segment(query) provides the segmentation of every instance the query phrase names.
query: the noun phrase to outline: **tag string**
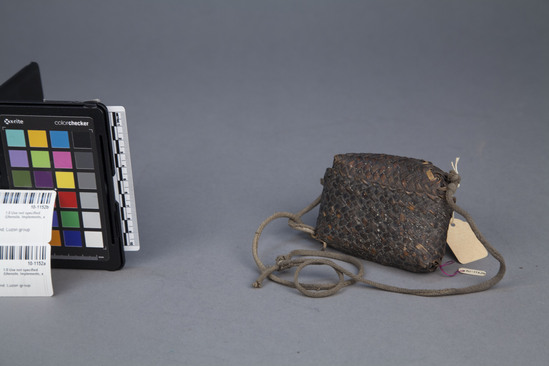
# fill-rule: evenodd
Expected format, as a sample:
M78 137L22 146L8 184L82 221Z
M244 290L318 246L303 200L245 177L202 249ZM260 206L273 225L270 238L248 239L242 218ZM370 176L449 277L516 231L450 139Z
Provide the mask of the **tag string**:
M325 242L323 250L295 250L285 255L277 257L275 264L267 268L259 258L258 248L259 240L264 229L270 222L280 218L287 218L290 227L308 234L314 238L315 234L315 228L302 222L302 216L309 212L320 203L321 195L305 208L296 214L285 212L277 212L262 222L255 233L252 244L252 254L261 274L254 283L253 287L258 288L262 287L263 283L267 278L276 283L295 288L304 295L317 298L331 296L343 288L356 283L360 283L386 291L430 297L472 293L487 290L499 282L504 276L506 269L504 260L500 253L493 248L484 237L469 214L455 203L454 196L461 178L453 168L448 175L449 184L446 189L446 201L454 211L464 217L479 240L485 246L487 250L500 264L499 270L495 276L478 284L462 288L430 289L413 289L397 287L368 280L364 277L364 265L360 259L343 253L327 251ZM301 283L298 278L302 270L309 265L323 265L331 267L336 273L339 281L332 283ZM274 274L291 268L296 268L293 281L286 280ZM334 260L348 263L356 268L356 272L352 272L337 264Z
M448 261L444 263L439 265L439 268L442 273L446 276L449 277L453 277L460 273L460 272L461 271L457 270L452 274L447 273L443 268L444 267L448 265L454 264L456 262L452 261Z
M456 157L455 162L452 162L450 163L452 168L455 172L457 174L459 174L457 167L458 163L460 159L460 157Z

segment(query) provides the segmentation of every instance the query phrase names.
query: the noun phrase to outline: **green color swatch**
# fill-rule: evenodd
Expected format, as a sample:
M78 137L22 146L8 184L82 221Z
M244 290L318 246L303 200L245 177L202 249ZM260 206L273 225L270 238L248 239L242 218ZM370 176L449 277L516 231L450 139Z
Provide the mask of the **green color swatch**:
M36 168L50 168L51 166L50 160L49 153L50 152L46 151L31 150L31 156L32 166Z
M24 170L13 170L12 173L13 183L14 187L32 187L32 183L31 178L30 171Z
M80 223L79 216L77 211L61 211L60 214L61 214L61 218L62 226L65 227L72 227L76 228L80 227Z

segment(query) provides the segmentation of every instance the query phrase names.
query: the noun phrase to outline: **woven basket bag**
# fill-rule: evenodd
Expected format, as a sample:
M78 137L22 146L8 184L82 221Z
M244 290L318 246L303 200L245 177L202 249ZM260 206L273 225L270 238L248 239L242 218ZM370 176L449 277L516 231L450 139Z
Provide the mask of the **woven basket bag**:
M296 288L305 295L313 297L330 296L342 288L357 282L388 291L425 296L453 295L482 291L491 287L502 279L506 269L504 259L486 240L468 213L457 205L454 196L461 178L454 169L447 173L424 160L383 154L336 154L332 167L327 169L322 180L323 188L322 194L311 204L298 213L279 212L266 219L257 230L252 245L254 259L261 273L253 287L261 287L264 280L268 278L277 283ZM500 264L499 271L492 277L478 284L462 288L430 289L409 289L377 283L364 278L363 259L413 272L432 272L439 267L445 253L448 228L454 211L464 217L479 240ZM275 265L265 266L258 257L258 241L266 225L278 218L287 218L290 227L308 234L324 246L323 250L295 250L286 255L277 257ZM308 265L328 265L338 273L339 282L304 284L299 281L299 273ZM319 211L315 228L303 223L302 216L318 205ZM286 280L274 274L295 267L294 281ZM336 261L348 262L359 270L353 273ZM338 251L325 251L328 246Z

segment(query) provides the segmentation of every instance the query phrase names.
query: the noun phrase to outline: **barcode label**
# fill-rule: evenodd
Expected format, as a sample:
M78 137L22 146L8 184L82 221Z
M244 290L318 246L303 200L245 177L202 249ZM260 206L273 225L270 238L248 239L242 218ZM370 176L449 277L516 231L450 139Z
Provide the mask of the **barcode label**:
M0 200L3 204L38 204L43 205L52 204L55 196L50 192L23 191L10 191L8 192L3 192L2 196Z
M45 246L0 246L0 260L46 260L47 256L47 251L48 247L44 245Z
M41 245L0 245L0 297L7 296L53 296L53 289L51 275L51 248L49 244Z
M53 190L0 190L0 296L53 296L53 290L51 275L51 246L47 243L51 240L52 232L52 216L57 192Z
M53 211L56 198L56 191L52 190L0 190L0 245L36 245L48 243L51 239L52 231Z

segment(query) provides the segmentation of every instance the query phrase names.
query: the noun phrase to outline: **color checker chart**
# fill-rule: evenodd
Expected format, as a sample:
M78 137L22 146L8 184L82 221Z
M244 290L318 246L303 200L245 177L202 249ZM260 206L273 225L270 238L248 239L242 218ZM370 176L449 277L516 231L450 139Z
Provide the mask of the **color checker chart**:
M97 152L97 142L94 135L94 119L87 117L24 116L2 115L2 141L7 179L11 188L18 189L56 189L57 196L52 225L52 258L87 260L108 260L109 255L108 246L110 231L105 229L109 225L107 211L102 204L105 200L104 193L100 187L102 181L106 179L98 168L101 164L100 156Z

